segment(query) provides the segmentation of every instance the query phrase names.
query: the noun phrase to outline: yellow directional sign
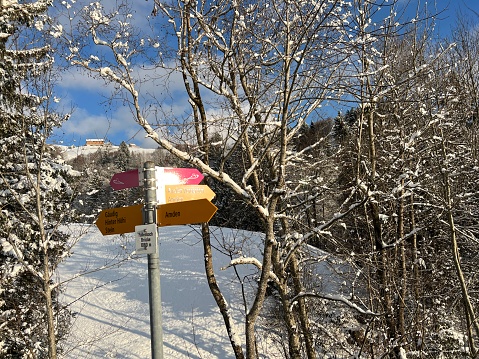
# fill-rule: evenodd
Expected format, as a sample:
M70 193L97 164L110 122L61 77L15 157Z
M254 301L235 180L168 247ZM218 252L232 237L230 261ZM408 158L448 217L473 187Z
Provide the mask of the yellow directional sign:
M111 235L135 232L135 226L143 224L143 218L142 209L143 205L138 205L108 209L103 210L100 214L96 222L96 224L100 231L104 235Z
M181 225L208 222L217 210L217 207L207 199L198 199L189 201L169 203L157 207L157 226Z
M215 193L206 185L165 185L165 203L171 203L188 201L200 199L204 199L211 200L215 197Z

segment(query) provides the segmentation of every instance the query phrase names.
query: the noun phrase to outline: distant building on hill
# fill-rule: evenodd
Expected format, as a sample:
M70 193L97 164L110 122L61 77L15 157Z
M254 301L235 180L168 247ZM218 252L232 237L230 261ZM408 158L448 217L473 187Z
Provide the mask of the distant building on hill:
M86 146L101 146L105 145L105 140L103 139L86 139Z

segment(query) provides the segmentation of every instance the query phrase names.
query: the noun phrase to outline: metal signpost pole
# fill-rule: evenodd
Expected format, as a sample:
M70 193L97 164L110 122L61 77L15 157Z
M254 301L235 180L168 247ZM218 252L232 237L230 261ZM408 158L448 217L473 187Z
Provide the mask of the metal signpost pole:
M163 342L162 321L161 296L159 262L159 254L157 250L156 252L148 255L148 270L149 292L150 319L151 341L151 347L152 359L163 359ZM145 195L144 216L144 224L156 224L156 175L154 162L150 161L144 163L144 191Z

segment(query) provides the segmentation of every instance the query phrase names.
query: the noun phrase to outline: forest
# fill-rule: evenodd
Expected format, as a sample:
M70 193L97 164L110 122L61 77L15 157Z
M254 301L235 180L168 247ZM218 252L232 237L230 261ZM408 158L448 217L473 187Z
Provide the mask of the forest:
M73 68L112 87L109 105L126 107L141 131L159 146L150 159L159 165L198 168L216 194L217 213L210 222L200 224L206 278L229 336L231 358L263 358L257 339L259 325L267 320L286 358L479 358L479 279L476 274L479 233L479 15L472 12L457 19L449 37L438 37L435 27L440 14L418 1L411 15L400 0L274 0L150 1L151 15L138 19L134 1L101 2L0 0L0 351L0 358L61 358L61 343L69 329L71 311L58 300L63 285L54 276L60 263L68 259L76 240L59 229L66 223L92 222L101 209L141 202L142 190L112 192L107 183L113 173L140 167L145 159L133 157L124 141L115 153L101 152L65 161L49 140L52 131L69 119L71 112L54 94L63 72ZM226 245L221 249L231 257L230 267L248 266L256 269L258 275L243 282L242 318L233 317L214 270L210 226L237 228L262 233L261 257L246 257ZM338 267L341 286L333 296L315 272L315 262L329 261Z

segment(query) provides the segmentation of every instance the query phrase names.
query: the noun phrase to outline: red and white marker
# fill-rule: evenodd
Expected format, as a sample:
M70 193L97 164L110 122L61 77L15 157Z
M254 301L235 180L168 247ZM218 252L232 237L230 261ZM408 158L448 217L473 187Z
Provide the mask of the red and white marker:
M142 182L143 177L140 182L140 180L140 169L134 169L125 172L117 173L113 175L110 181L110 185L114 191L119 190L136 187L139 187L141 181ZM141 171L141 178L143 175Z
M204 177L201 172L194 168L180 168L160 167L156 166L156 179L158 184L165 185L175 185L179 184L190 185L197 185L202 181Z

